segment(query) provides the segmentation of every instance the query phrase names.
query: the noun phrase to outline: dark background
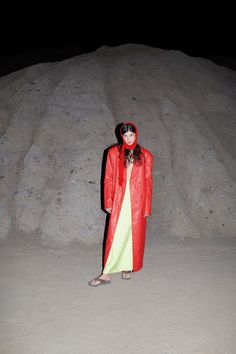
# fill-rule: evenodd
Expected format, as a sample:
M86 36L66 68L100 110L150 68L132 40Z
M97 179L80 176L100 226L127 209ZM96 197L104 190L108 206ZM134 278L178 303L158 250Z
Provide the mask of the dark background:
M49 62L60 61L70 57L95 50L103 45L114 46L130 43L143 44L159 48L179 50L191 56L203 57L230 68L236 70L235 28L234 11L229 5L221 4L218 9L215 4L207 9L207 3L191 3L191 7L175 8L169 2L163 10L159 5L152 7L147 3L142 3L138 7L137 2L129 7L111 4L97 7L92 3L86 3L86 8L79 3L70 6L64 3L56 4L49 9L48 4L38 3L26 4L25 6L12 4L9 8L2 12L0 59L0 76L6 75L17 70L41 62Z

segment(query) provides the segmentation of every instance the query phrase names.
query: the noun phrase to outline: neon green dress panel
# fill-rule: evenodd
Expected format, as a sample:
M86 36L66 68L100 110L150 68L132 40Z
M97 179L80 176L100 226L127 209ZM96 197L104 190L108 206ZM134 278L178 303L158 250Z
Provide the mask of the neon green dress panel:
M133 165L127 169L127 176L125 192L117 225L115 233L110 251L103 273L106 274L114 273L124 271L128 271L132 270L133 266L133 261L132 238L132 215L131 211L130 188L130 178L131 172Z

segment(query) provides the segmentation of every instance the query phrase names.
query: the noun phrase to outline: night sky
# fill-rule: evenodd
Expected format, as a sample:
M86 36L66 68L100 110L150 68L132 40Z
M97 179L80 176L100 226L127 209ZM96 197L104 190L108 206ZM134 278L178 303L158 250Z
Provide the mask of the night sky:
M203 57L214 60L217 64L227 66L236 71L235 25L233 17L234 11L228 8L226 13L221 5L217 12L215 7L207 11L204 5L202 9L199 5L185 10L184 14L179 8L178 12L168 3L169 9L163 11L159 8L139 7L138 12L136 6L128 11L124 8L97 9L93 7L93 3L89 3L90 11L79 8L56 8L52 11L45 6L32 3L31 8L14 8L14 15L9 9L5 12L7 21L1 23L0 76L2 76L25 67L41 62L48 62L59 61L77 55L95 50L103 45L114 46L129 43L143 44L159 48L179 50L191 56Z

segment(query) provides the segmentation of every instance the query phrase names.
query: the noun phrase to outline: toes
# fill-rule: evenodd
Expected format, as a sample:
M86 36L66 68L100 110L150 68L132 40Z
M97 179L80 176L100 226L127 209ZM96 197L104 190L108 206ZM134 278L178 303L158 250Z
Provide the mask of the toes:
M89 282L88 284L92 286L95 286L101 283L101 281L97 279L94 279L90 281Z

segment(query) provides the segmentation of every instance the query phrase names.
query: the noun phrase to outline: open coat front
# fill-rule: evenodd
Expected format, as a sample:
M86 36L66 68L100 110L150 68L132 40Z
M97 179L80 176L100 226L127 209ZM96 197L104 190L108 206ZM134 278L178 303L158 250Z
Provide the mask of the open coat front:
M137 271L141 269L143 265L143 260L145 243L146 221L145 215L151 216L152 206L152 174L153 156L149 151L142 147L141 148L143 154L141 166L134 164L132 169L130 181L130 194L132 218L132 233L133 255L133 272ZM105 172L104 187L104 209L113 208L110 216L104 256L104 267L105 267L113 241L125 192L127 169L124 169L124 178L122 186L119 185L119 146L113 146L108 152Z

